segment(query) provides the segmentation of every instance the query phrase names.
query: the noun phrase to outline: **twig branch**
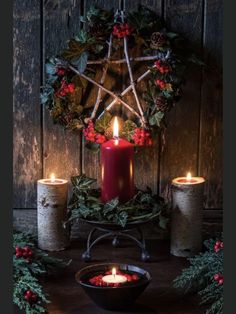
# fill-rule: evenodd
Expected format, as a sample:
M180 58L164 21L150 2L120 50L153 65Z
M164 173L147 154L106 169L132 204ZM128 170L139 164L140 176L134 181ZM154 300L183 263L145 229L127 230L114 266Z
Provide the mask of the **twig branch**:
M130 78L131 88L132 86L133 94L134 94L137 105L138 108L141 116L141 121L142 125L145 125L146 123L145 118L144 116L142 107L140 103L136 89L134 82L132 70L130 63L129 57L128 48L127 36L125 36L123 40L124 44L124 51L127 65ZM122 19L124 23L124 12L121 12L122 16Z
M97 64L103 64L105 62L112 63L110 64L115 64L126 63L126 58L121 59L113 60L111 59L107 61L105 60L88 60L87 64L92 64L90 65ZM138 62L143 61L150 61L155 60L160 58L160 57L159 53L158 55L150 56L132 57L130 57L130 61Z
M74 72L85 79L103 90L114 98L115 98L116 102L121 103L129 110L134 114L140 119L140 115L131 107L114 93L103 86L89 77L84 74L79 72L76 68L71 65L67 66Z
M111 55L112 47L112 35L111 33L109 41L108 48L107 58L105 60L106 62L104 67L103 65L103 71L102 76L100 82L101 85L103 85L105 81L106 76L109 64L108 62ZM102 96L101 98L102 93L102 89L100 88L99 87L98 92L96 102L90 118L93 119L96 115L96 113L98 109L99 105L102 100Z

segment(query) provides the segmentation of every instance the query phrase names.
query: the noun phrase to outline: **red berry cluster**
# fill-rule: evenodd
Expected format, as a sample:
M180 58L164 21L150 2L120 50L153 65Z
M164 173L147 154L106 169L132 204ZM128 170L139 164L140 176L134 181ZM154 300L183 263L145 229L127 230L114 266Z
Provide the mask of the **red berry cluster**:
M166 88L167 84L165 81L159 79L158 78L155 82L156 85L160 87L161 90L162 88L162 90Z
M26 247L22 248L18 246L16 246L15 250L15 254L16 258L20 258L22 257L28 261L29 262L33 261L32 260L33 255L33 251L31 250L29 246L24 246Z
M150 132L142 128L136 128L134 131L133 137L132 138L135 144L135 145L142 146L149 146L153 144L153 143Z
M167 63L161 60L157 60L155 63L155 65L158 71L163 74L169 73L172 69L171 68Z
M64 81L66 80L62 80L60 89L54 94L58 97L63 97L70 93L73 93L75 89L75 87L74 83L70 83L68 84Z
M122 285L122 283L108 283L103 281L102 279L104 275L100 274L100 275L95 276L90 279L89 280L89 281L92 285L105 287L109 286L110 287L117 287ZM140 279L138 275L136 274L128 274L117 271L117 275L122 275L126 277L128 282L136 281ZM105 275L109 275L112 273L110 272L106 272Z
M93 122L90 120L87 127L83 130L83 133L86 139L87 140L93 142L97 142L95 143L101 144L107 141L106 137L104 135L100 134L95 131Z
M224 246L222 241L217 241L214 246L214 250L216 253L221 250L219 249L223 249Z
M131 26L130 26L126 23L122 24L117 24L113 26L113 35L118 37L119 38L124 38L125 36L129 36L132 32L133 30Z
M59 67L58 69L57 67L56 74L59 76L64 76L66 72L67 71L63 68Z
M31 290L27 290L24 295L24 297L28 302L33 303L37 302L38 298L37 294L33 293Z
M214 276L214 280L218 282L219 285L222 285L224 282L224 277L220 274L215 274Z

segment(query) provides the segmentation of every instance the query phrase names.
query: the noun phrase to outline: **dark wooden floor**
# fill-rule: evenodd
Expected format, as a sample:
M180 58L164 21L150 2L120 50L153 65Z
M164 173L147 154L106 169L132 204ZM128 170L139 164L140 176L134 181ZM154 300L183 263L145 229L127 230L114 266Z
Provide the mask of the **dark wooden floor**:
M166 314L201 314L205 313L205 309L198 305L200 299L196 296L187 296L178 295L171 287L171 282L181 271L187 265L187 261L183 258L179 258L169 255L169 248L168 241L164 240L151 240L147 242L152 257L151 261L147 263L140 262L140 253L138 248L133 246L128 242L122 242L120 248L113 248L110 242L103 242L93 249L93 259L92 263L107 262L119 262L133 264L143 267L151 273L152 281L144 293L140 296L135 305L123 314L127 313ZM44 284L46 290L50 295L51 303L48 307L49 314L107 314L112 312L101 309L95 306L76 282L74 277L76 272L83 267L89 264L82 261L81 254L85 247L85 242L74 241L68 250L61 252L53 253L53 255L65 259L72 259L72 263L66 269L62 271L56 276L49 277ZM118 314L121 312L114 312Z

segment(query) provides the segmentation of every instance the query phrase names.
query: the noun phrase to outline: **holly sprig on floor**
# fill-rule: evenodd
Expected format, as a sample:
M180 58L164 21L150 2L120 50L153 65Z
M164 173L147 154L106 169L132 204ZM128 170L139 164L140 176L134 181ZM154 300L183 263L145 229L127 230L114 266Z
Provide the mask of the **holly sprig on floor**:
M205 303L209 305L209 307L206 312L206 314L223 314L223 285L224 281L223 272L223 250L224 244L223 244L222 236L217 240L211 239L204 242L205 246L207 250L203 253L201 253L192 258L189 259L190 263L189 267L183 270L181 275L177 277L174 281L174 287L182 289L186 293L191 290L199 291L197 292L202 298L201 304Z
M17 305L20 309L25 311L26 314L33 314L44 313L46 310L45 305L51 302L48 300L48 296L44 291L42 285L40 284L39 277L44 274L48 274L54 269L67 266L70 262L64 262L63 260L51 257L46 253L36 247L36 241L35 237L29 234L17 232L14 232L13 237L13 278L14 282L13 299L13 303Z

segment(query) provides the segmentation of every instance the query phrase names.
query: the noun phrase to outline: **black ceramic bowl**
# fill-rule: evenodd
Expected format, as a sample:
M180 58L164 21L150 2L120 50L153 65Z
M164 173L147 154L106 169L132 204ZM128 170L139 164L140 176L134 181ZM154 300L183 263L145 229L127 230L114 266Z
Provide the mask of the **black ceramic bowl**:
M132 265L122 264L107 263L105 264L99 264L88 266L84 268L77 272L75 277L77 282L80 284L87 294L99 307L110 310L119 310L124 309L131 305L140 295L145 289L150 282L151 278L150 274L145 270L141 268ZM138 281L134 281L128 285L123 285L116 287L105 287L95 286L89 283L89 279L98 274L102 274L106 272L106 271L110 271L114 267L125 272L132 273L136 273L140 278Z

